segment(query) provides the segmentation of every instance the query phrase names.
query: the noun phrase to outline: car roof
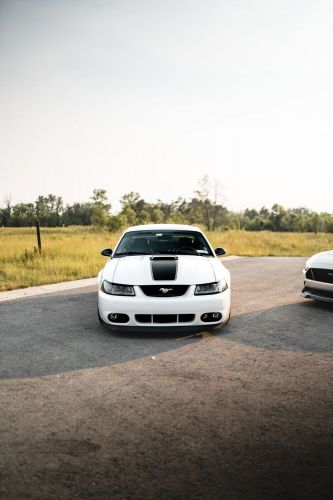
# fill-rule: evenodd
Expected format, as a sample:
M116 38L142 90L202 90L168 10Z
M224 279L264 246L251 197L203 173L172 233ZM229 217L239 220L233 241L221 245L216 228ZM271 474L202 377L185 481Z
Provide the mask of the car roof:
M146 225L141 225L130 227L125 230L125 233L133 231L164 231L169 230L190 231L196 231L201 233L203 232L200 228L193 226L189 225L175 224L144 224Z

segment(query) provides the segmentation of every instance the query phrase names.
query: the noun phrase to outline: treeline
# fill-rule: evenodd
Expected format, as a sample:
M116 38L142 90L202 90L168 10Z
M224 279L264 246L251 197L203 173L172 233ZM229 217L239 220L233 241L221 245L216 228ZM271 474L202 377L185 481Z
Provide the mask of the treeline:
M204 187L200 190L196 191L191 199L179 198L175 201L168 203L160 201L153 203L148 203L137 193L133 192L126 194L120 199L121 207L120 213L111 216L111 205L108 200L106 191L102 189L96 189L88 202L65 205L62 198L51 194L47 196L39 196L34 203L21 203L14 205L7 201L4 208L0 209L0 226L9 227L26 227L33 226L37 218L41 225L51 227L77 225L105 227L112 231L117 231L131 225L151 223L179 223L200 225L210 230L242 229L252 231L264 230L289 232L333 232L333 213L318 213L305 208L286 209L277 203L270 208L263 207L259 210L247 209L242 212L234 212L229 210L222 204L218 202L216 196L211 196L209 190Z

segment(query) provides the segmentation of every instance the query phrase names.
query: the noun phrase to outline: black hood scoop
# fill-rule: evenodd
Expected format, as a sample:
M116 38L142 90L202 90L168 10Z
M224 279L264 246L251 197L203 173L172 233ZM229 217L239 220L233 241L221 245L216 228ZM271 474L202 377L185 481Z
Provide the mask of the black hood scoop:
M152 275L154 280L171 281L176 279L177 271L177 266L178 256L151 256L151 263Z

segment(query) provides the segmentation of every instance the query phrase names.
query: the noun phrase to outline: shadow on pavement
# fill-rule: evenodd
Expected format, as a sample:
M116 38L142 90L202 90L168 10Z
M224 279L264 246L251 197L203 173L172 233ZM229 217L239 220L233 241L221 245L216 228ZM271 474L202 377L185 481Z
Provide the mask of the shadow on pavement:
M97 315L96 292L82 293L82 292L0 303L0 378L13 378L32 377L65 372L81 369L99 367L121 363L181 347L185 344L176 339L182 336L198 332L188 329L179 331L171 331L137 332L117 332L99 323ZM198 338L194 337L183 342L197 342Z
M39 376L121 363L175 349L183 346L190 342L198 342L198 336L180 341L176 339L199 332L188 328L174 331L157 330L142 332L117 332L98 323L96 304L96 292L82 292L0 303L1 342L0 377L5 378L18 378ZM230 322L218 333L223 338L247 344L254 347L295 351L326 352L332 350L332 318L333 308L331 304L302 301L295 303L233 316Z
M333 350L333 304L308 300L303 301L238 315L233 315L230 321L221 332L224 338L243 343L257 348L274 349L289 351L314 352L329 352Z

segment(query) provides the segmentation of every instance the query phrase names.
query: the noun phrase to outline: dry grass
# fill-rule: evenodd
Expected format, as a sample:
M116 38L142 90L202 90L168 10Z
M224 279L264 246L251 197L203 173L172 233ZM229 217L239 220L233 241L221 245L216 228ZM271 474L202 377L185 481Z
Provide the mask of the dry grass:
M105 261L105 257L100 256L100 249L114 246L117 237L106 232L97 232L90 228L70 227L72 228L41 228L43 252L40 256L34 247L37 245L36 240L35 229L29 228L0 228L0 290L7 290L49 283L53 283L95 276Z
M212 232L208 235L210 240L214 247L219 246L225 246L229 255L254 256L309 256L321 251L329 250L333 248L333 233L325 234L327 233L282 233L266 231L253 232L238 230L232 230L224 232Z
M113 248L120 234L111 234L106 231L97 231L91 228L75 227L69 228L42 228L42 237L43 251L41 257L34 249L36 242L35 230L31 228L0 228L0 291L8 290L49 283L53 283L95 276L106 261L100 254L100 249L107 247ZM280 256L307 256L320 251L333 248L333 234L285 233L257 232L249 232L234 230L223 232L210 232L208 236L214 247L224 246L230 254L253 256L275 255Z

